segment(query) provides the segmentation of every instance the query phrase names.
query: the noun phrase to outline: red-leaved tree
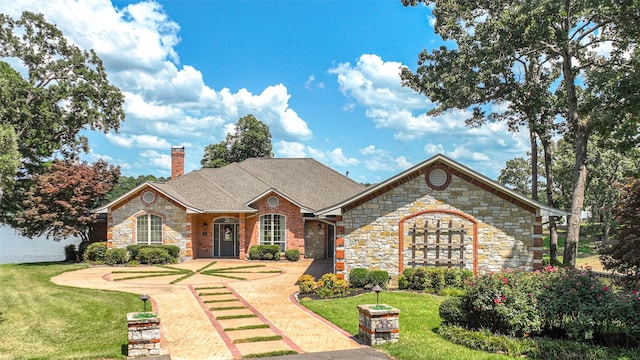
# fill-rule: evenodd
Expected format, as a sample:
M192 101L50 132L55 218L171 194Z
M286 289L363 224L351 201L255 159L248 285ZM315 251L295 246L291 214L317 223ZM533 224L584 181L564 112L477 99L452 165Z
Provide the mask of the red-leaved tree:
M120 169L101 160L92 164L70 160L55 160L47 172L32 176L32 186L26 194L23 203L23 209L17 213L15 219L22 234L29 237L44 235L55 240L60 240L66 237L73 236L79 236L83 243L90 241L90 233L98 214L91 212L118 181L120 174Z

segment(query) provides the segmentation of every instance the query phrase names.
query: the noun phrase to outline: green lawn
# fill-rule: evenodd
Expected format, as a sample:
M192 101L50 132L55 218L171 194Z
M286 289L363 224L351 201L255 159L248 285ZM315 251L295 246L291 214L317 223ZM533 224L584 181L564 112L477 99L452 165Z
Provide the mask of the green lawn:
M405 292L381 292L380 297L380 303L384 303L400 309L400 341L395 344L390 344L378 347L393 357L399 360L453 359L457 360L516 359L512 357L473 350L447 341L440 337L436 332L441 320L438 314L438 307L444 298L438 296ZM357 305L366 304L376 304L376 294L370 293L354 297L325 300L318 300L300 299L303 305L350 333L357 336L358 332L358 316Z
M0 265L0 359L80 359L125 358L127 339L126 312L140 311L141 303L136 294L74 288L55 285L51 282L50 278L64 272L82 268L86 265L56 263L40 263L34 264Z

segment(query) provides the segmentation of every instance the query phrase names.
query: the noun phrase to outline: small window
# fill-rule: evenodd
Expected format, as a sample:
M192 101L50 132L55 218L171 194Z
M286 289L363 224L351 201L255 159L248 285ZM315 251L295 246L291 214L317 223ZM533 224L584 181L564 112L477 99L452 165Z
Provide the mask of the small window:
M152 191L145 191L142 195L142 199L145 204L151 204L156 200L156 196L154 192Z
M270 196L267 201L267 205L271 208L275 208L280 205L278 204L280 203L279 198L275 196Z
M163 244L163 239L162 228L163 222L161 216L151 215L142 215L136 218L136 244Z

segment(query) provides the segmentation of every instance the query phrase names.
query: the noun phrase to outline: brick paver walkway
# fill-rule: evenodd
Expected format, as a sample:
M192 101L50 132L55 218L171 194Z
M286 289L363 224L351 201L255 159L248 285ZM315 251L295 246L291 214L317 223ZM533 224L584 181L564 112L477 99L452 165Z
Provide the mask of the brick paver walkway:
M291 295L297 290L296 279L311 266L311 259L295 262L250 262L238 260L216 260L215 264L206 269L216 271L223 269L213 275L196 274L173 285L169 282L179 279L182 275L140 278L116 281L124 277L144 275L137 273L113 273L123 271L150 271L155 268L95 267L61 274L51 279L54 283L68 286L129 292L137 294L146 293L151 297L154 309L161 319L162 345L164 353L169 353L172 360L237 359L244 355L279 350L291 350L301 353L309 353L362 348L363 346L352 340L348 334L313 315L298 305ZM200 259L173 266L195 272L211 263L212 259ZM277 340L254 342L243 342L243 338L279 336ZM236 330L243 325L261 325L260 329ZM254 264L267 265L259 268L242 268ZM225 318L231 315L243 315L247 317L233 319ZM242 276L245 280L234 279Z

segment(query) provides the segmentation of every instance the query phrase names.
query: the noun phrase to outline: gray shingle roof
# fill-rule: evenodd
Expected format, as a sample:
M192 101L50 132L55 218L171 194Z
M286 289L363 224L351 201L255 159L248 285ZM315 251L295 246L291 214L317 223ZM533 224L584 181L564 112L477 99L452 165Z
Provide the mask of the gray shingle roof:
M201 211L210 212L236 211L240 212L253 211L249 202L273 190L303 207L312 211L324 208L351 197L363 191L365 187L315 160L308 158L251 158L239 163L234 163L221 168L207 168L191 172L163 184L153 184L168 195L181 202Z

